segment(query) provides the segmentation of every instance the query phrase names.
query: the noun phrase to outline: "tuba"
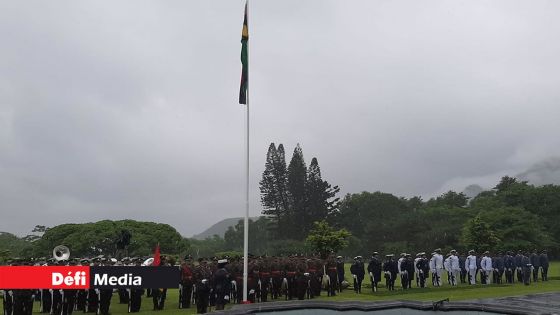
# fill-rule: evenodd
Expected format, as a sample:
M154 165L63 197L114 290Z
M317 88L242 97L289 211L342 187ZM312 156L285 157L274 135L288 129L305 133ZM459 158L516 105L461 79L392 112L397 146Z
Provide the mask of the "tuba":
M67 246L61 245L57 245L53 250L53 258L57 261L59 261L68 260L70 256L70 250Z

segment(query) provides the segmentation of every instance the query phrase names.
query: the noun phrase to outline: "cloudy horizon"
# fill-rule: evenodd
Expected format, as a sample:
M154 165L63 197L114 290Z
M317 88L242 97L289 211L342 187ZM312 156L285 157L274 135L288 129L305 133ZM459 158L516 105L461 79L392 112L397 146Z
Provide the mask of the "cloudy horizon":
M558 83L560 79L560 22L556 17L560 3L552 1L444 1L288 0L284 1L250 1L251 216L260 214L259 184L269 143L284 144L288 161L296 144L300 142L307 163L317 156L325 180L341 187L341 194L378 190L408 197L419 195L425 199L450 189L460 191L474 183L490 189L502 175L519 175L539 184L560 182L560 125L556 121L560 114ZM239 59L243 1L186 1L154 2L129 0L108 4L94 1L5 1L0 4L0 134L0 230L25 236L36 224L49 226L112 219L130 219L168 223L186 237L199 233L220 219L244 215L244 106L237 104L241 66Z

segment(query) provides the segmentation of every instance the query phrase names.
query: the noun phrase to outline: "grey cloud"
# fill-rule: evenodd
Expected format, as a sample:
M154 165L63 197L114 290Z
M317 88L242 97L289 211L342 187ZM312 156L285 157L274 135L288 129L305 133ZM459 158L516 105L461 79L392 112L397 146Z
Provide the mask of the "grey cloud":
M269 142L284 143L289 154L297 142L301 143L308 162L317 155L325 178L346 192L381 190L405 196L430 196L446 189L461 190L470 184L491 185L501 176L519 174L540 161L560 155L557 124L560 74L557 13L560 4L549 1L503 1L483 2L461 1L287 1L250 1L250 47L252 143L251 154L251 202L252 216L260 212L258 184ZM223 218L243 215L244 159L244 108L236 103L240 72L239 54L243 1L174 1L170 2L124 1L109 4L97 1L27 2L0 3L0 106L0 212L9 219L0 221L0 230L22 234L35 225L126 218L170 223L187 237Z

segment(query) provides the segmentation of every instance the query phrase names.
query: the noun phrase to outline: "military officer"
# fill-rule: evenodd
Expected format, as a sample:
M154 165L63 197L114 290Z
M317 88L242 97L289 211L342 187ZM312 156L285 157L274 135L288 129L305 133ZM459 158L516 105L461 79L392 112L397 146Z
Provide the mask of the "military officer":
M475 285L476 283L477 263L477 258L475 254L474 250L470 250L469 253L465 261L465 269L466 269L468 273L469 283L471 285Z
M541 268L541 271L542 281L548 281L548 277L547 277L549 265L549 261L546 250L543 250L540 256L539 255L539 260Z
M216 296L216 310L223 310L226 303L228 303L230 298L229 296L230 288L230 276L228 272L225 267L228 262L228 259L222 259L218 261L218 268L213 275L213 282L212 280L213 288L213 292Z
M129 297L128 298L128 312L131 313L139 312L141 307L142 297L144 293L144 289L131 287L127 289ZM141 266L142 262L142 259L138 257L134 257L130 259L133 262L135 266Z
M435 253L433 257L434 257L434 263L436 278L434 281L435 285L439 287L440 286L442 285L442 273L444 268L443 264L444 260L439 247L438 249L434 250Z
M364 264L362 260L362 256L357 256L353 259L356 261L352 264L350 270L354 278L354 291L357 293L361 293L361 285L364 278L365 272Z
M398 271L397 262L393 260L393 254L388 254L384 263L383 264L383 269L385 276L386 282L386 286L388 290L393 291L394 289L395 280L398 273Z
M540 258L538 252L537 254L537 249L534 249L532 254L530 256L530 260L533 267L533 273L532 271L533 277L533 282L538 282L538 275L540 267Z
M530 258L528 257L529 253L525 254L521 254L521 271L523 283L526 285L529 285L531 280L531 275L533 266L532 265L530 261Z
M501 251L496 256L492 258L493 276L493 283L500 284L502 283L502 277L504 273L504 268L505 266L504 261L504 257Z
M418 269L419 287L421 288L425 288L426 286L426 280L429 275L430 269L429 262L426 256L426 253L423 252L419 253L420 257L420 258L416 263L416 268Z
M515 279L514 275L515 269L516 271L515 261L511 251L507 251L505 256L504 257L504 268L506 280L506 283L513 284Z
M481 263L481 283L486 285L491 283L492 281L493 268L492 264L492 260L490 256L489 255L489 251L485 251L482 258Z
M523 269L523 265L522 258L523 260L523 255L521 250L518 250L517 254L514 258L516 269L517 282L523 282L523 275L522 271Z
M382 268L380 259L378 257L378 252L373 252L367 268L368 272L369 273L373 292L377 291L379 281L381 280L381 276Z
M458 285L458 281L457 280L460 274L461 269L460 267L460 263L459 259L457 255L457 251L455 250L451 250L450 260L451 280L450 282L452 286L456 286Z

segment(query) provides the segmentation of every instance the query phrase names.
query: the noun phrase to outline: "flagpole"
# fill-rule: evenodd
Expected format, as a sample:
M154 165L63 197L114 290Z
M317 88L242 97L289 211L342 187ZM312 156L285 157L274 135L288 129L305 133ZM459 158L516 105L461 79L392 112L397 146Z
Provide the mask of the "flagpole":
M243 300L246 304L248 300L248 292L247 288L248 282L248 242L249 220L248 221L249 213L249 157L250 137L249 139L250 132L249 97L249 40L247 40L247 82L246 105L246 190L245 203L244 232L244 253L243 276ZM249 25L249 0L246 1L247 29Z

